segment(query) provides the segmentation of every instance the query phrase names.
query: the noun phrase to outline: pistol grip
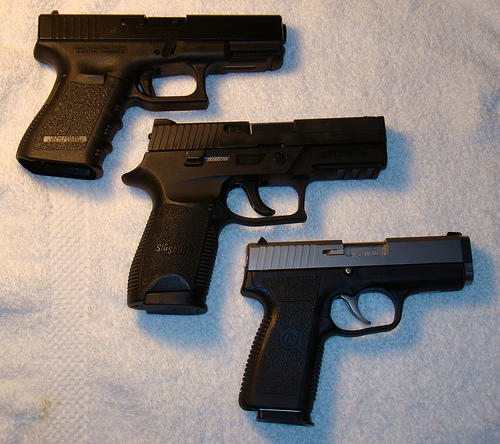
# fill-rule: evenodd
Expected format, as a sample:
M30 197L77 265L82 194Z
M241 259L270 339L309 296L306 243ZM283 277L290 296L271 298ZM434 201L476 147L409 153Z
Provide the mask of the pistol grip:
M70 76L64 73L59 75L47 100L26 131L20 143L17 153L17 159L25 168L37 174L84 179L95 179L102 176L102 164L105 157L112 149L111 141L114 135L122 126L121 118L125 109L125 103L130 87L126 82L112 77L101 75L84 75Z
M200 314L208 311L205 303L218 245L218 232L210 217L208 204L180 204L162 201L154 206L131 266L128 283L128 306L132 308L143 309L149 313L164 314Z
M310 416L316 393L323 351L324 340L320 332L321 319L317 314L316 292L318 284L314 277L295 277L290 272L262 272L258 283L253 282L249 272L242 291L243 295L261 300L265 307L265 315L252 346L246 367L239 398L239 405L246 410L258 410L257 419L261 421L285 423L299 425L313 425Z

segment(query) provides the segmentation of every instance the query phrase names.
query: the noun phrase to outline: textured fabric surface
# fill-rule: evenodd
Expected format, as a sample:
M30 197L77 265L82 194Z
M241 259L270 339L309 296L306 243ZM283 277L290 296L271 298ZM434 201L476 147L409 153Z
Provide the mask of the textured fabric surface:
M499 143L500 11L497 1L283 1L265 2L195 1L143 2L90 0L57 2L19 0L2 3L0 37L0 133L2 142L0 192L0 442L284 442L433 442L492 443L500 441L499 276ZM143 157L154 118L168 118L181 122L248 120L252 122L288 121L297 118L360 116L385 115L388 134L388 166L376 181L326 182L309 185L306 198L307 223L254 229L231 224L222 231L205 315L190 317L149 315L126 307L126 287L129 268L150 212L151 200L143 191L123 185L120 175L136 167ZM22 135L48 96L56 77L54 70L33 59L38 14L57 8L63 13L144 13L150 16L180 16L204 13L280 13L288 27L285 62L281 71L208 77L207 86L210 103L207 111L152 113L134 107L124 114L124 127L113 139L114 152L104 161L104 178L89 182L32 175L14 159ZM240 296L246 245L264 235L269 241L340 239L346 242L380 241L387 237L443 234L457 230L471 237L475 271L474 284L459 292L414 295L407 300L400 326L392 332L360 338L332 338L326 343L317 399L312 413L313 429L255 422L255 413L240 410L237 400L246 360L263 314L260 303ZM295 193L274 188L262 191L264 201L283 212L294 210ZM235 190L229 197L230 207L246 215L252 214L243 191ZM182 80L170 82L170 93L193 85Z

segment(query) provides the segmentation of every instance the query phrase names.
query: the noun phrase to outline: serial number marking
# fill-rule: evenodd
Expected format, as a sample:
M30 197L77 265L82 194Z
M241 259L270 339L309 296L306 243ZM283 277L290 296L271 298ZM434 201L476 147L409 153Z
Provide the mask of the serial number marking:
M58 135L60 136L44 136L43 138L43 142L46 143L83 143L87 142L87 137L82 135L83 136L62 136Z

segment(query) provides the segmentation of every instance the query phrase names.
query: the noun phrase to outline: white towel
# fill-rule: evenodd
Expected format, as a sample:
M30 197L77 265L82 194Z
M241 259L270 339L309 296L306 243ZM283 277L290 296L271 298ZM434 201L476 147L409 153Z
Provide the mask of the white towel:
M222 1L86 1L48 2L21 0L2 4L0 35L0 138L3 147L0 159L0 252L0 442L338 442L500 442L499 339L499 145L500 9L496 1L308 1L240 2ZM307 223L258 228L229 225L222 231L208 298L208 314L189 317L149 315L126 307L127 274L152 205L146 193L122 184L121 175L137 166L143 157L154 118L168 118L180 122L234 121L269 122L307 118L385 115L388 134L388 166L375 181L316 182L308 187L306 199ZM125 113L124 126L113 139L114 152L104 161L104 178L92 182L36 176L28 172L14 158L20 139L49 94L56 77L53 69L33 59L38 15L58 8L61 13L143 13L149 16L184 16L188 14L281 14L288 28L285 61L281 71L208 77L207 84L210 105L207 111L152 113L134 107ZM457 230L471 237L475 271L474 284L459 292L412 295L406 302L401 325L392 332L360 338L331 338L326 344L317 397L312 414L313 429L255 422L255 414L238 407L238 394L248 353L264 311L258 302L240 296L246 245L264 236L270 241L340 239L346 242L382 241L385 237L440 235ZM296 206L294 193L273 188L262 193L267 204L288 212ZM228 197L232 209L251 215L244 193L238 190Z

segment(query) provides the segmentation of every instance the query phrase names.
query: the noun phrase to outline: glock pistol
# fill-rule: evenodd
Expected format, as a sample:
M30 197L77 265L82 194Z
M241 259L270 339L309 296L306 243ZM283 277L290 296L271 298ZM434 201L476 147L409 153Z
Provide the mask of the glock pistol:
M129 106L137 106L154 111L207 109L208 99L205 88L205 76L209 74L222 74L234 72L259 72L279 69L283 63L286 29L280 16L223 16L195 15L182 18L155 18L142 15L63 15L56 11L39 16L38 38L34 51L35 58L41 62L52 65L57 71L57 80L47 100L28 128L20 143L17 153L17 160L32 173L83 179L95 179L102 176L102 164L105 156L112 151L111 139L122 126L121 116ZM181 74L191 75L197 82L196 90L188 96L157 97L153 85L154 78Z
M153 208L131 266L128 285L128 306L152 313L175 314L199 314L208 310L205 303L218 245L218 234L225 225L232 222L250 226L302 222L306 220L304 202L307 183L317 180L352 179L375 179L387 163L385 126L383 117L297 120L283 123L252 124L245 122L200 123L178 124L169 120L155 120L148 150L139 166L121 177L126 184L144 189L153 199ZM259 186L292 186L298 194L298 209L294 214L274 216L275 211L264 203L259 194ZM261 217L246 217L233 213L227 206L226 200L229 190L242 186L252 207Z
M448 236L394 238L378 243L344 244L340 241L324 241L268 243L263 239L257 243L248 245L246 267L241 292L245 296L259 300L264 305L264 317L253 343L244 374L239 400L240 406L246 410L258 410L257 420L300 425L313 425L310 416L316 394L325 339L334 335L350 337L384 332L394 329L400 322L405 298L414 293L436 291L457 291L473 281L473 265L469 238L458 233L448 233ZM358 299L364 292L377 292L386 295L395 307L392 323L357 329L344 329L337 326L331 318L331 303L337 299L343 300L354 317L363 324L371 325L360 310Z

